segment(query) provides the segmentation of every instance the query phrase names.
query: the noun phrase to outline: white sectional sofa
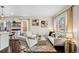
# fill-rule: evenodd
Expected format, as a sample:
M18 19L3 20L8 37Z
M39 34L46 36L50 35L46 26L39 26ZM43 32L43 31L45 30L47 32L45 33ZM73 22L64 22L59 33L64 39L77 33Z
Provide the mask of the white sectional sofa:
M16 35L20 38L21 38L25 39L27 43L29 48L33 47L36 43L37 45L38 39L37 41L37 36L31 32L29 31L27 32L25 32L24 35L17 34L19 35Z
M53 45L56 46L63 46L65 41L65 39L63 38L57 38L49 36L48 37L48 38Z

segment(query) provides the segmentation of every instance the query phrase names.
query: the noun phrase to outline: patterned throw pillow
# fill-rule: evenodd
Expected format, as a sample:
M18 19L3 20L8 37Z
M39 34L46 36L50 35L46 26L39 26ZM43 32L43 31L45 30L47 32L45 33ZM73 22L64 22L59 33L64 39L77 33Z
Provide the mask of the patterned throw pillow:
M52 33L51 35L52 37L56 37L55 33Z

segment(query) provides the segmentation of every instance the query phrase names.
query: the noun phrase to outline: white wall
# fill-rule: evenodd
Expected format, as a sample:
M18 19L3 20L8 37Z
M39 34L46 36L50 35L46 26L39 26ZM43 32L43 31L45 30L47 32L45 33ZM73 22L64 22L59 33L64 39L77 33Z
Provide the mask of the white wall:
M50 16L34 16L30 17L30 31L31 31L36 34L42 34L40 35L48 34L49 31L53 29L53 23L52 25L53 21L52 23L52 17ZM43 28L41 28L41 20L45 20L48 21L48 26ZM32 20L34 20L35 19L39 19L39 26L32 26Z
M9 21L15 20L16 21L20 21L20 19L25 20L29 20L28 24L29 26L29 31L31 31L35 34L41 34L39 35L49 34L47 33L51 30L53 30L53 23L52 16L21 16L17 17L9 18L6 18L11 20ZM46 20L48 22L48 26L43 28L41 28L41 20ZM34 20L35 19L39 19L39 26L32 26L32 20Z
M79 52L79 35L78 37L79 33L79 6L74 6L73 9L73 28L74 36L76 40L77 44L77 52Z

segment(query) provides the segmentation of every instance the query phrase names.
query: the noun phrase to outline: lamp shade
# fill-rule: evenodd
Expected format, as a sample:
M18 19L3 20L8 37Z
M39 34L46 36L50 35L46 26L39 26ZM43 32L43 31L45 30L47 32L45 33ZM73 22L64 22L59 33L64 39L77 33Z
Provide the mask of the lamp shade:
M67 36L65 37L69 38L73 38L73 33L71 32L67 32Z

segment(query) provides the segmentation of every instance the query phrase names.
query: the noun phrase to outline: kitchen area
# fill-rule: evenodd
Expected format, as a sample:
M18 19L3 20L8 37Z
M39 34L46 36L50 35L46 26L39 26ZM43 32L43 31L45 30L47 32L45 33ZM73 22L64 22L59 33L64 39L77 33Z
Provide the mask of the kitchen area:
M11 26L10 28L10 22L4 20L0 20L0 51L5 50L3 49L8 49L9 45L9 41L10 37L9 34L10 36L10 30Z
M20 35L20 32L28 31L26 30L27 28L26 29L25 25L27 21L28 20L22 20L18 17L4 17L6 18L2 17L4 18L0 18L0 52L5 52L3 53L8 52L9 49L10 51L10 39L17 39L18 35ZM24 26L23 27L23 25L24 25ZM6 50L7 50L7 51L6 52Z

